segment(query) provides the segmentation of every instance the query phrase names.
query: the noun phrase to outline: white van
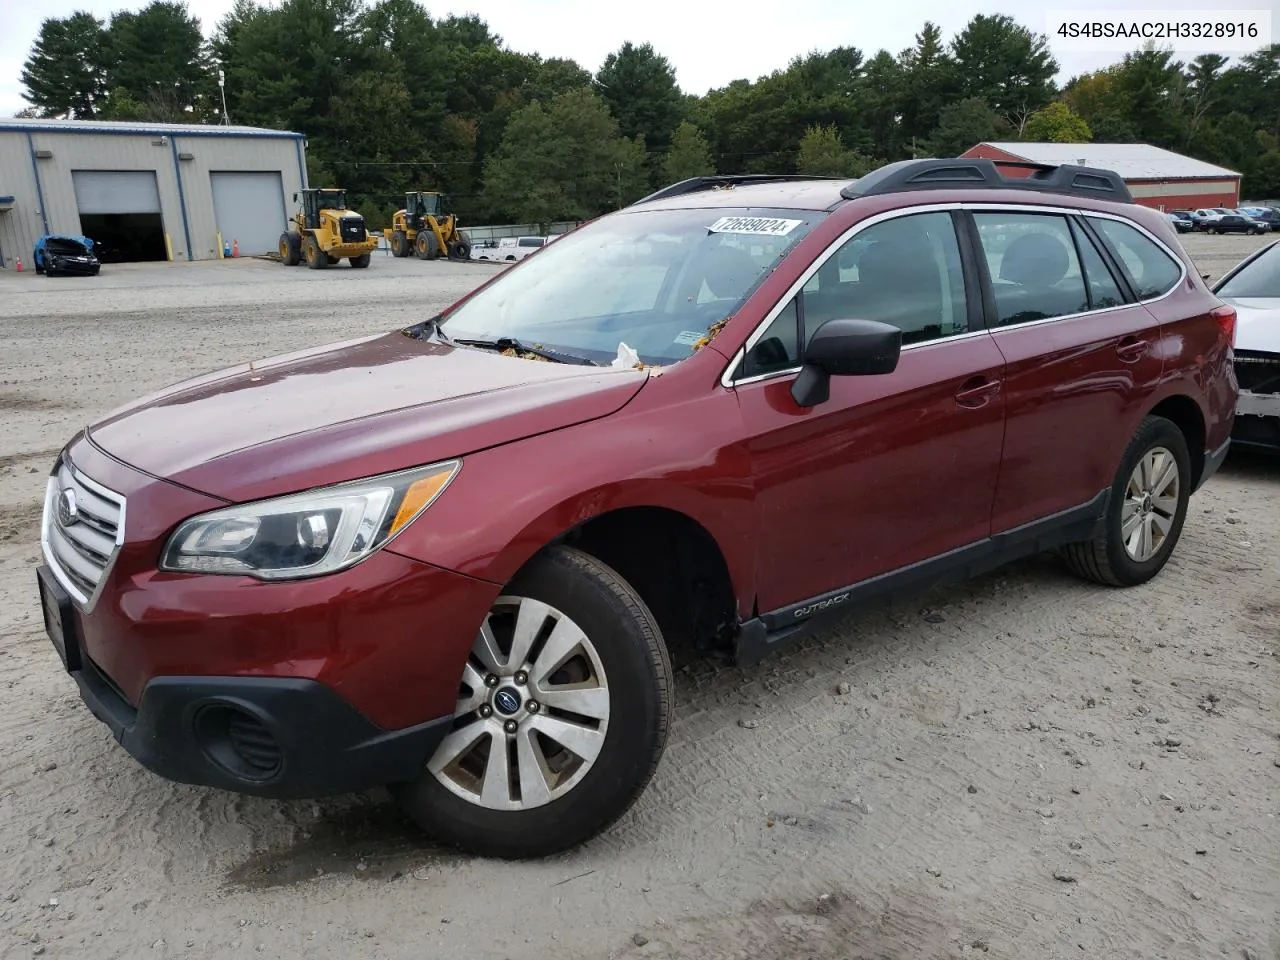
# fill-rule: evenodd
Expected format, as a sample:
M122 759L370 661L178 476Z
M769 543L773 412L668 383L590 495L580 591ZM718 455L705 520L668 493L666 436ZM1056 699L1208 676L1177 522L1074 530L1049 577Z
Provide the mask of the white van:
M472 258L478 260L501 261L518 261L548 243L548 238L537 236L525 236L523 237L507 237L492 241L487 241L485 246L477 245L473 247Z

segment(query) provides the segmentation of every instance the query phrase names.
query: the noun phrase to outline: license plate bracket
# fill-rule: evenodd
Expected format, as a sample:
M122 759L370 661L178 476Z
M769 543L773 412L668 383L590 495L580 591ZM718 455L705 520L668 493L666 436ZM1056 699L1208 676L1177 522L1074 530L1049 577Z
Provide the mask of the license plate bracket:
M68 673L82 669L79 640L76 632L77 620L71 598L67 592L57 581L46 566L37 569L37 577L46 632Z

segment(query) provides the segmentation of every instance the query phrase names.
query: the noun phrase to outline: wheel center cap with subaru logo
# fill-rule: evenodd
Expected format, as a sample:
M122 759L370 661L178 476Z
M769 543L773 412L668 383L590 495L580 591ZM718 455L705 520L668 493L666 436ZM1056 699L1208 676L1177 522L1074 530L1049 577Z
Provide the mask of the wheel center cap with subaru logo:
M494 696L494 707L502 714L508 716L515 714L521 706L521 698L518 692L508 686L497 691Z
M56 509L58 520L62 526L69 526L75 523L80 519L78 507L74 491L70 488L64 488L60 493L56 502Z

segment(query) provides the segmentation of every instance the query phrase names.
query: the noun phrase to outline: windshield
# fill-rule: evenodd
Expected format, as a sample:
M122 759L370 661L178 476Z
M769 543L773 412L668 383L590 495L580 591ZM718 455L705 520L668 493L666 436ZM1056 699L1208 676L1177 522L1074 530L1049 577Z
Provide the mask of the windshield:
M345 209L345 190L317 190L319 203L321 209Z
M1218 296L1224 298L1280 298L1280 242L1276 242L1233 275L1215 291Z
M450 338L492 340L507 338L611 364L625 343L645 364L666 365L688 357L713 325L729 317L791 247L827 214L822 212L772 209L716 209L638 210L607 216L555 240L447 315L443 325Z

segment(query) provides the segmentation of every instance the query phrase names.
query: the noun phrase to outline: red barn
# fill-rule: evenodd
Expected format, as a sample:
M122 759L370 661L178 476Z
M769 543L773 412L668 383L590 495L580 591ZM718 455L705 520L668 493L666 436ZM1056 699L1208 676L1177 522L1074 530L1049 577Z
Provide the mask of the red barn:
M1112 170L1123 177L1137 203L1164 211L1217 207L1236 208L1240 201L1240 173L1147 144L1066 143L1041 142L982 142L960 155L965 158L982 158L997 161L1042 163L1051 165L1078 164ZM1030 172L1007 167L1006 175L1026 175Z

